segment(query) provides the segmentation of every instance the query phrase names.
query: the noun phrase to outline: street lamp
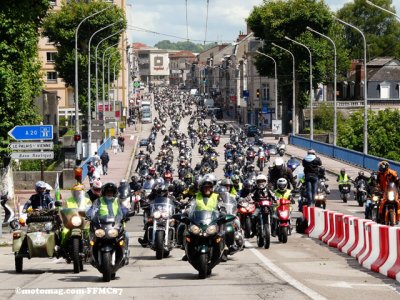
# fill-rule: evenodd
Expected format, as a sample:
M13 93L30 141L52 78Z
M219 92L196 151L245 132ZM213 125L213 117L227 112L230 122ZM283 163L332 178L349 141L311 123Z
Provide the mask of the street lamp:
M398 19L400 20L400 16L395 14L395 13L389 10L379 6L375 4L368 0L366 2L366 3L379 9L393 15L394 16Z
M110 81L110 61L113 56L118 53L118 50L113 52L108 56L108 62L107 60L108 68L108 103L109 107L111 106L110 97L110 92L111 88ZM115 112L115 98L114 89L113 91L113 110L111 111ZM115 71L114 73L114 81L115 79Z
M358 28L353 25L346 22L340 19L335 16L333 16L334 19L341 23L350 27L354 29L360 33L363 39L364 53L364 127L363 129L364 133L364 137L363 152L366 156L368 153L368 100L367 93L368 89L367 84L368 84L367 69L367 46L365 34Z
M105 11L115 6L111 5L105 8L90 15L84 18L78 25L75 30L75 96L75 134L79 136L79 97L78 76L78 32L80 28L81 25L87 20ZM76 142L76 161L80 160L78 148L79 148L80 141Z
M277 76L277 65L276 60L272 57L268 55L257 50L256 49L256 53L257 53L271 59L274 63L274 73L275 95L275 117L277 121L278 119L278 96L277 81L278 83Z
M98 33L124 20L121 19L117 21L102 28L101 28L92 34L89 40L88 45L88 104L87 113L88 133L88 157L92 156L91 155L91 144L92 140L91 125L92 121L91 120L92 116L91 115L91 43L94 36ZM96 74L97 76L97 71Z
M108 39L124 31L124 29L122 29L106 37L97 44L95 51L95 57L96 65L95 63L96 81L96 115L98 118L98 104L99 100L98 93L98 63L97 54L98 48L100 45L101 44ZM104 112L104 107L103 108L103 114ZM103 77L104 75L104 70L103 72ZM103 101L103 106L104 106L104 102ZM103 92L104 94L104 90L103 88ZM104 78L103 79L104 81Z
M288 53L292 56L293 64L293 80L292 78L293 83L293 87L292 88L293 92L292 107L293 105L292 112L292 135L295 136L296 132L296 126L295 107L295 58L292 52L287 49L280 46L274 43L272 43L272 45L283 50Z
M287 36L284 38L294 43L303 47L308 51L309 55L309 76L310 86L309 90L310 98L310 138L312 141L314 137L314 133L313 114L313 85L312 58L312 54L309 48L305 45L304 44L292 39Z
M333 40L329 37L307 26L306 29L316 34L321 36L330 41L333 46L334 50L334 126L333 141L333 145L336 146L337 138L337 103L336 105L337 97L337 55L336 46Z

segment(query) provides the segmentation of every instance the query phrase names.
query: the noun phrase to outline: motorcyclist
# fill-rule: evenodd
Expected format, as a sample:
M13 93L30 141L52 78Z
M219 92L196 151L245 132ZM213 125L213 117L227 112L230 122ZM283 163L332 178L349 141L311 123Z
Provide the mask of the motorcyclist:
M29 199L25 204L23 208L23 212L27 211L29 207L32 207L32 209L49 209L54 207L54 201L50 196L49 194L46 194L46 183L42 181L39 181L35 183L35 189L36 193L32 195Z
M354 184L357 189L358 182L362 180L364 181L366 185L367 192L369 195L368 187L369 177L365 176L364 171L360 171L359 170L358 175L354 180ZM356 190L354 193L356 194Z
M265 175L261 174L256 177L256 183L255 188L252 195L252 199L256 202L258 202L270 196L270 194L267 183L267 178ZM259 212L260 214L260 209L261 208L257 207L254 212L252 216L252 232L251 237L253 237L256 233L256 228Z
M386 190L390 182L394 182L397 188L399 188L399 180L397 172L389 168L390 166L388 162L386 161L381 161L378 165L378 167L377 180L379 188L383 193L383 198L379 206L379 211L380 219L382 220L384 219L382 215L384 206L385 206L387 200L386 197ZM398 199L394 199L397 205L397 215L400 216L400 204Z
M122 179L118 187L118 196L123 206L124 205L128 210L131 208L132 200L132 192L129 184L126 179Z
M246 197L252 192L253 188L253 184L254 184L252 180L248 179L246 179L243 184L243 188L239 191L239 196L240 198L244 198Z
M93 202L101 196L102 182L98 180L94 180L91 189L87 191L86 196L88 198Z
M268 175L269 180L268 184L270 188L275 189L277 188L277 183L278 179L283 178L285 178L291 185L294 189L296 187L296 183L292 173L291 169L287 168L284 162L283 158L279 157L274 160L273 166L269 171L269 177Z
M283 199L291 200L291 204L296 204L294 198L293 200L292 192L291 190L286 187L288 187L288 183L286 179L284 178L280 178L277 182L277 189L274 190L276 200ZM274 205L274 213L275 217L273 219L272 217L271 228L271 236L275 236L276 227L277 209L278 205L276 202ZM292 205L290 206L290 211L292 211Z
M135 172L139 172L138 171L144 162L145 156L145 152L144 154L143 150L139 150L141 151L136 155L136 157L138 160L137 166L135 170Z
M320 158L316 156L316 152L312 149L307 151L307 156L303 159L302 164L304 168L305 181L308 201L308 206L315 206L315 196L317 191L318 181L319 168L322 164Z
M202 176L200 175L196 175L194 178L193 184L191 185L186 189L182 192L182 195L183 199L190 197L196 196L195 195L198 191L199 193L199 184L202 178Z
M233 197L236 197L237 193L235 189L234 191L232 180L228 178L226 178L221 181L220 186L225 187L226 191L230 193L229 194Z
M77 183L72 187L71 192L71 197L67 199L63 206L67 208L76 208L87 211L91 206L92 202L90 199L85 196L84 188L85 190L85 188L83 184ZM64 245L67 236L70 230L67 228L63 227L61 231L61 244Z
M242 181L241 183L240 181L240 177L237 175L235 174L231 176L231 180L233 185L231 192L235 197L237 196L240 191L243 187Z
M114 183L110 182L105 184L104 184L102 188L101 197L95 200L92 205L87 212L87 218L92 221L96 221L97 218L112 217L116 220L126 220L126 216L128 211L120 202L117 196L118 192L117 186ZM125 250L126 264L128 264L129 254L129 247L128 249L129 242L129 238L127 233L125 230L125 236L124 240Z
M129 184L132 191L136 192L140 190L141 190L142 187L139 181L139 178L135 175L131 177L131 182Z
M350 177L346 172L345 168L342 168L340 171L340 173L337 178L337 182L339 183L339 191L341 192L343 188L344 185L350 185L348 184L352 181Z

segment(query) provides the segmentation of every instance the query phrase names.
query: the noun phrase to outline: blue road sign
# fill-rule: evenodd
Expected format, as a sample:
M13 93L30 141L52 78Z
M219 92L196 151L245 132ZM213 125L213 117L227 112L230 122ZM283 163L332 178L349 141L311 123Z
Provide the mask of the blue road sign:
M268 107L266 106L262 106L262 113L268 113Z
M13 139L21 141L26 140L52 140L53 138L53 125L28 125L26 126L16 126L8 132L9 136L11 136Z

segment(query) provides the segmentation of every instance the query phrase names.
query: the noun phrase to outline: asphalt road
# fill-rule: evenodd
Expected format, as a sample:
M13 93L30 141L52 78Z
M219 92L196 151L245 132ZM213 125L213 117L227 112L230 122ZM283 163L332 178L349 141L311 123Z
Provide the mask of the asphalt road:
M16 274L14 270L14 258L9 247L0 247L0 299L85 299L93 296L97 299L237 299L358 299L400 299L400 286L393 280L361 268L356 260L322 243L293 232L286 244L280 244L276 238L272 238L271 247L267 250L257 248L255 239L247 240L245 249L231 257L226 263L221 263L214 268L211 277L204 280L197 279L197 271L187 262L180 260L184 253L181 249L174 249L169 257L160 261L155 259L155 253L150 249L141 247L136 240L143 234L143 226L142 215L132 217L127 227L129 233L131 257L129 265L119 270L116 279L108 283L102 282L101 274L90 265L85 265L85 270L79 274L72 274L72 265L68 265L61 259L40 259L24 260L24 273ZM333 186L328 202L328 208L347 213L357 213L363 209L356 207L355 200L345 205L338 200L338 195ZM215 176L222 177L223 155L221 155L219 168ZM143 126L142 136L147 137L151 124ZM227 137L223 137L219 148L221 152ZM194 164L199 158L196 148L194 152ZM156 149L160 146L161 135L158 134ZM186 124L182 124L182 129L186 128ZM335 178L331 178L330 182L335 182ZM45 295L39 293L54 293Z

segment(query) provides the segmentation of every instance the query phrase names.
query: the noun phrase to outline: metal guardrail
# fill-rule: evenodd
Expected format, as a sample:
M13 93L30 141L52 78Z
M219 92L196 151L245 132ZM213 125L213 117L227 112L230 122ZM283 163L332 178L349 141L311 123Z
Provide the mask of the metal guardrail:
M84 181L86 179L88 171L87 166L90 160L91 162L92 158L93 157L89 157L84 161L82 162L80 166L82 169L82 181ZM97 150L98 155L101 156L104 152L105 151L111 147L111 138L109 138L102 144L101 144Z
M400 100L395 100L397 99L391 100L387 99L371 98L373 99L368 99L368 105L381 106L400 106ZM364 106L364 102L363 100L359 101L352 101L342 100L335 103L337 103L337 107L341 108L352 107L362 107ZM332 106L333 106L333 101L323 101L319 102L315 101L313 103L313 108L317 108L323 105ZM310 106L306 107L310 109Z
M373 171L377 171L379 162L384 160L390 162L390 168L394 170L400 175L400 162L390 160L383 158L370 155L366 155L360 152L337 146L317 141L313 141L309 139L302 137L290 135L289 138L289 143L293 145L301 148L310 149L314 149L318 153L337 159L349 164Z

